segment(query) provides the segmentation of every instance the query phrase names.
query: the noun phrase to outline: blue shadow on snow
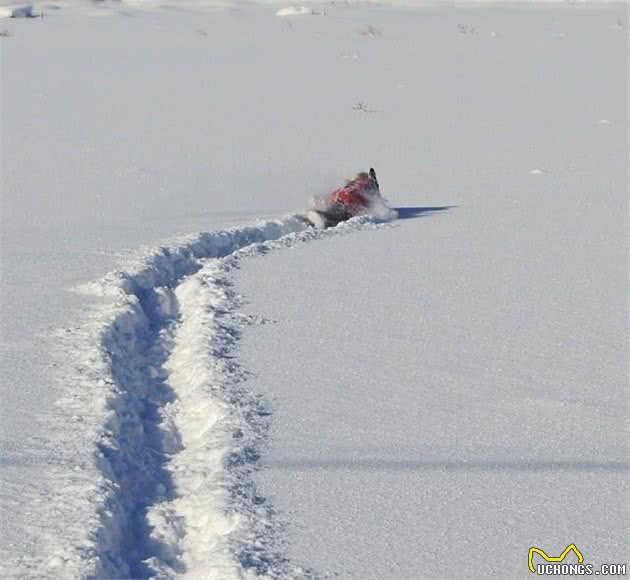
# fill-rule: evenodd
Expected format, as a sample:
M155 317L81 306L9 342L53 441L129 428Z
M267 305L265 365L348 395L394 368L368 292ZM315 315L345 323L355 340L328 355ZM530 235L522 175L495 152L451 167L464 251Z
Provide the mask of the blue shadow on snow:
M403 207L393 208L397 211L399 219L411 219L421 217L427 214L436 212L445 211L459 206L450 206L438 206L416 207Z

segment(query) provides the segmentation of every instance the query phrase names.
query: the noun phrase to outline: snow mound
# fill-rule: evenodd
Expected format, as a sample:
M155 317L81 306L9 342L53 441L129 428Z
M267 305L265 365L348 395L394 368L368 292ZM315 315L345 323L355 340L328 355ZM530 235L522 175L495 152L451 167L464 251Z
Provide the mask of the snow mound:
M315 15L320 14L312 9L302 6L291 6L280 9L276 12L276 15L282 17L300 15Z

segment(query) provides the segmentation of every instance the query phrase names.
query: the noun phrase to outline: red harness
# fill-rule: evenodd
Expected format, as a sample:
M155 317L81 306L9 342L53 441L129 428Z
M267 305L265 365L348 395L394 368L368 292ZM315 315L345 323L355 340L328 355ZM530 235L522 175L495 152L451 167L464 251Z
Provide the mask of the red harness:
M331 199L332 203L339 203L347 207L351 210L359 211L369 206L369 196L368 192L374 187L372 181L368 178L355 178L347 183L345 186L335 191L331 195Z

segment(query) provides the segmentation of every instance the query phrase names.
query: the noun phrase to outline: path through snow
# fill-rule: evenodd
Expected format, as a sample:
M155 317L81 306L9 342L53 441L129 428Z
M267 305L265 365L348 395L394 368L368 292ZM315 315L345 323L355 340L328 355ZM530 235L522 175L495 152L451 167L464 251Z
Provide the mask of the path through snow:
M149 251L130 271L113 273L79 290L106 298L83 329L70 333L78 361L67 381L72 387L60 406L71 417L72 436L96 439L98 482L79 491L95 509L93 525L77 543L78 552L56 553L48 563L49 569L69 575L105 577L172 577L179 574L227 580L251 571L273 578L311 577L311 572L291 564L283 554L282 540L269 503L258 494L250 476L256 468L259 447L267 428L269 413L264 400L241 385L248 372L238 362L238 341L243 325L258 322L238 313L240 299L231 286L230 273L242 259L323 237L379 226L371 217L356 218L328 231L309 228L297 216L290 216L282 220L262 222L257 225L201 234ZM85 416L96 394L101 411ZM55 501L69 501L63 493ZM77 489L69 485L68 491L76 495Z

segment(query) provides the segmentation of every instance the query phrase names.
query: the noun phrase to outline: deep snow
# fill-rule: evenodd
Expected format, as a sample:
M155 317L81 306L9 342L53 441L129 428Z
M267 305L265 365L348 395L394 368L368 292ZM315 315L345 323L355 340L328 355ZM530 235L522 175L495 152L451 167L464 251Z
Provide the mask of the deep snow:
M44 18L2 20L2 364L0 573L4 576L58 577L165 574L224 578L257 572L283 578L331 573L354 578L526 576L526 549L537 542L551 553L575 541L591 562L627 561L627 171L627 15L625 6L402 7L317 5L303 13L277 17L284 5L59 2L34 6ZM309 194L323 193L368 165L375 165L385 194L400 207L401 221L381 228L363 220L330 233L308 231L292 218L242 229L241 224L299 209ZM163 241L195 230L210 233Z
M627 54L613 24L624 12L527 9L390 14L379 22L384 30L369 70L384 70L404 88L377 82L383 121L376 134L392 151L380 155L391 174L377 166L383 191L400 206L401 220L384 232L365 232L249 262L242 269L237 284L248 300L247 309L276 322L245 331L242 360L256 376L253 382L273 402L271 441L259 478L262 491L289 520L289 556L345 578L514 578L530 576L525 560L530 545L557 553L574 541L592 562L628 562L628 493L627 304L628 297L627 150ZM475 30L451 34L460 22Z

